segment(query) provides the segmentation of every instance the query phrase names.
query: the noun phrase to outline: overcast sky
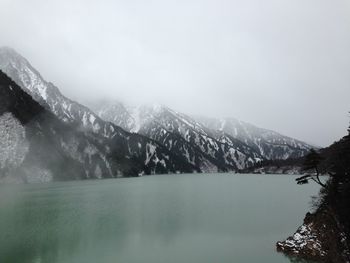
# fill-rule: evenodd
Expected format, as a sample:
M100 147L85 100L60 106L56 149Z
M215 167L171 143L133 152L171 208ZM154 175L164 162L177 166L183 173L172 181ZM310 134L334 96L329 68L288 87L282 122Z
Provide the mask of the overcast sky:
M345 135L349 121L350 99L350 0L344 0L184 0L169 1L165 0L148 1L144 0L107 1L71 0L0 0L0 45L11 46L24 56L41 72L45 79L56 84L65 95L79 101L85 101L101 97L115 98L135 104L149 102L163 103L185 113L214 116L233 117L321 146L325 146Z

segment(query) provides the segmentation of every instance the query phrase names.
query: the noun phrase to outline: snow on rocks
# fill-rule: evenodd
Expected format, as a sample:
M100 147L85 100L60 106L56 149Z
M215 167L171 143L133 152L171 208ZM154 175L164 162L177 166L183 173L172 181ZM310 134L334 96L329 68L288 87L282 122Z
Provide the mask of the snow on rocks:
M320 208L314 213L307 213L305 217L303 225L297 229L295 233L284 241L276 243L277 251L281 252L292 258L296 258L301 259L319 262L348 263L350 262L350 256L348 244L344 230L342 226L339 222L337 214L331 207L326 206L321 208Z
M293 254L298 254L309 253L314 256L324 257L326 254L322 247L321 241L318 240L318 236L314 229L313 223L308 224L304 224L298 228L294 235L288 238L283 242L277 242L277 249L280 251L287 252Z
M17 168L23 161L27 153L28 153L29 145L28 141L26 140L25 129L19 121L10 113L4 113L0 118L0 170L6 167L12 169Z
M156 146L149 143L147 143L146 148L146 156L145 165L148 165L149 161L150 162L154 155L156 150ZM156 159L157 162L158 160L158 159L155 155Z

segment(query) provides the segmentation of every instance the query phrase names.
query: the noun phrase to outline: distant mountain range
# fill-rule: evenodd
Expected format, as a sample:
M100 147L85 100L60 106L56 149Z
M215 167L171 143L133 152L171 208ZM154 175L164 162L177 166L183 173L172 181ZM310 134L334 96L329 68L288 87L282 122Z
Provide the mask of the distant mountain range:
M183 145L189 143L193 152L197 152L208 157L213 157L217 161L221 161L227 165L236 169L243 169L265 159L270 160L284 159L303 157L313 146L303 142L280 134L276 132L260 128L248 123L243 122L232 118L220 119L201 117L191 117L173 110L161 105L131 107L118 102L110 102L104 101L92 103L91 108L103 119L112 122L126 130L142 134L155 140L166 146L169 150L173 150L174 146ZM187 156L187 150L181 147L182 155ZM219 163L215 163L215 167L219 167Z
M34 129L34 134L40 134L42 152L58 153L56 157L52 156L50 165L44 165L45 156L36 151L28 156L29 151L18 147L18 155L23 150L24 155L19 159L12 156L9 150L0 152L0 178L8 177L12 170L17 172L23 180L57 180L81 178L94 178L128 176L136 176L144 174L167 173L218 172L237 171L254 165L263 160L270 160L302 157L313 147L306 143L233 119L216 119L188 116L161 105L131 107L118 102L95 101L89 108L67 98L52 83L45 81L38 71L24 58L11 48L0 48L0 69L6 74L1 73L1 102L11 96L10 104L0 112L2 125L0 131L10 137L17 138L12 146L12 140L3 139L1 143L6 144L7 149L27 144L18 143L17 139L21 138L29 145L35 145L36 137L27 136ZM35 119L36 128L30 127L21 118ZM22 172L32 165L43 172ZM67 158L72 167L62 161L53 162ZM45 146L43 142L55 141L55 143ZM26 116L34 108L38 110ZM13 129L7 129L8 121ZM29 158L36 158L35 162ZM7 78L5 74L14 81Z

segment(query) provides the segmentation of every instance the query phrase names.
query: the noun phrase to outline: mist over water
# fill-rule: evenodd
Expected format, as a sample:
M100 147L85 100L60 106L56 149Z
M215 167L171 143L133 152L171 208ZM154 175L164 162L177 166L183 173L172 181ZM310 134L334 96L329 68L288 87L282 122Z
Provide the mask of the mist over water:
M294 176L212 174L203 175L154 176L139 178L72 182L13 186L0 186L0 257L3 262L19 263L40 262L62 263L123 262L133 263L162 262L176 263L181 262L258 262L275 263L290 262L287 258L275 251L275 242L283 239L295 230L309 207L310 196L318 193L318 186L312 184L301 187L294 184Z

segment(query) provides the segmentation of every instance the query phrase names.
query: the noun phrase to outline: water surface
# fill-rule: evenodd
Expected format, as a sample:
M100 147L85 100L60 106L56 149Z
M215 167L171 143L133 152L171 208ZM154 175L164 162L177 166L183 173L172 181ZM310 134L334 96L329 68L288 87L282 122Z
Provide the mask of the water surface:
M275 242L285 238L296 230L310 206L310 196L318 194L318 187L314 184L299 186L294 183L294 176L282 175L247 175L214 174L210 175L177 175L153 176L138 178L71 182L12 186L0 185L0 262L9 263L43 262L54 263L173 263L185 262L216 263L255 263L276 263L291 262L287 258L275 251Z

